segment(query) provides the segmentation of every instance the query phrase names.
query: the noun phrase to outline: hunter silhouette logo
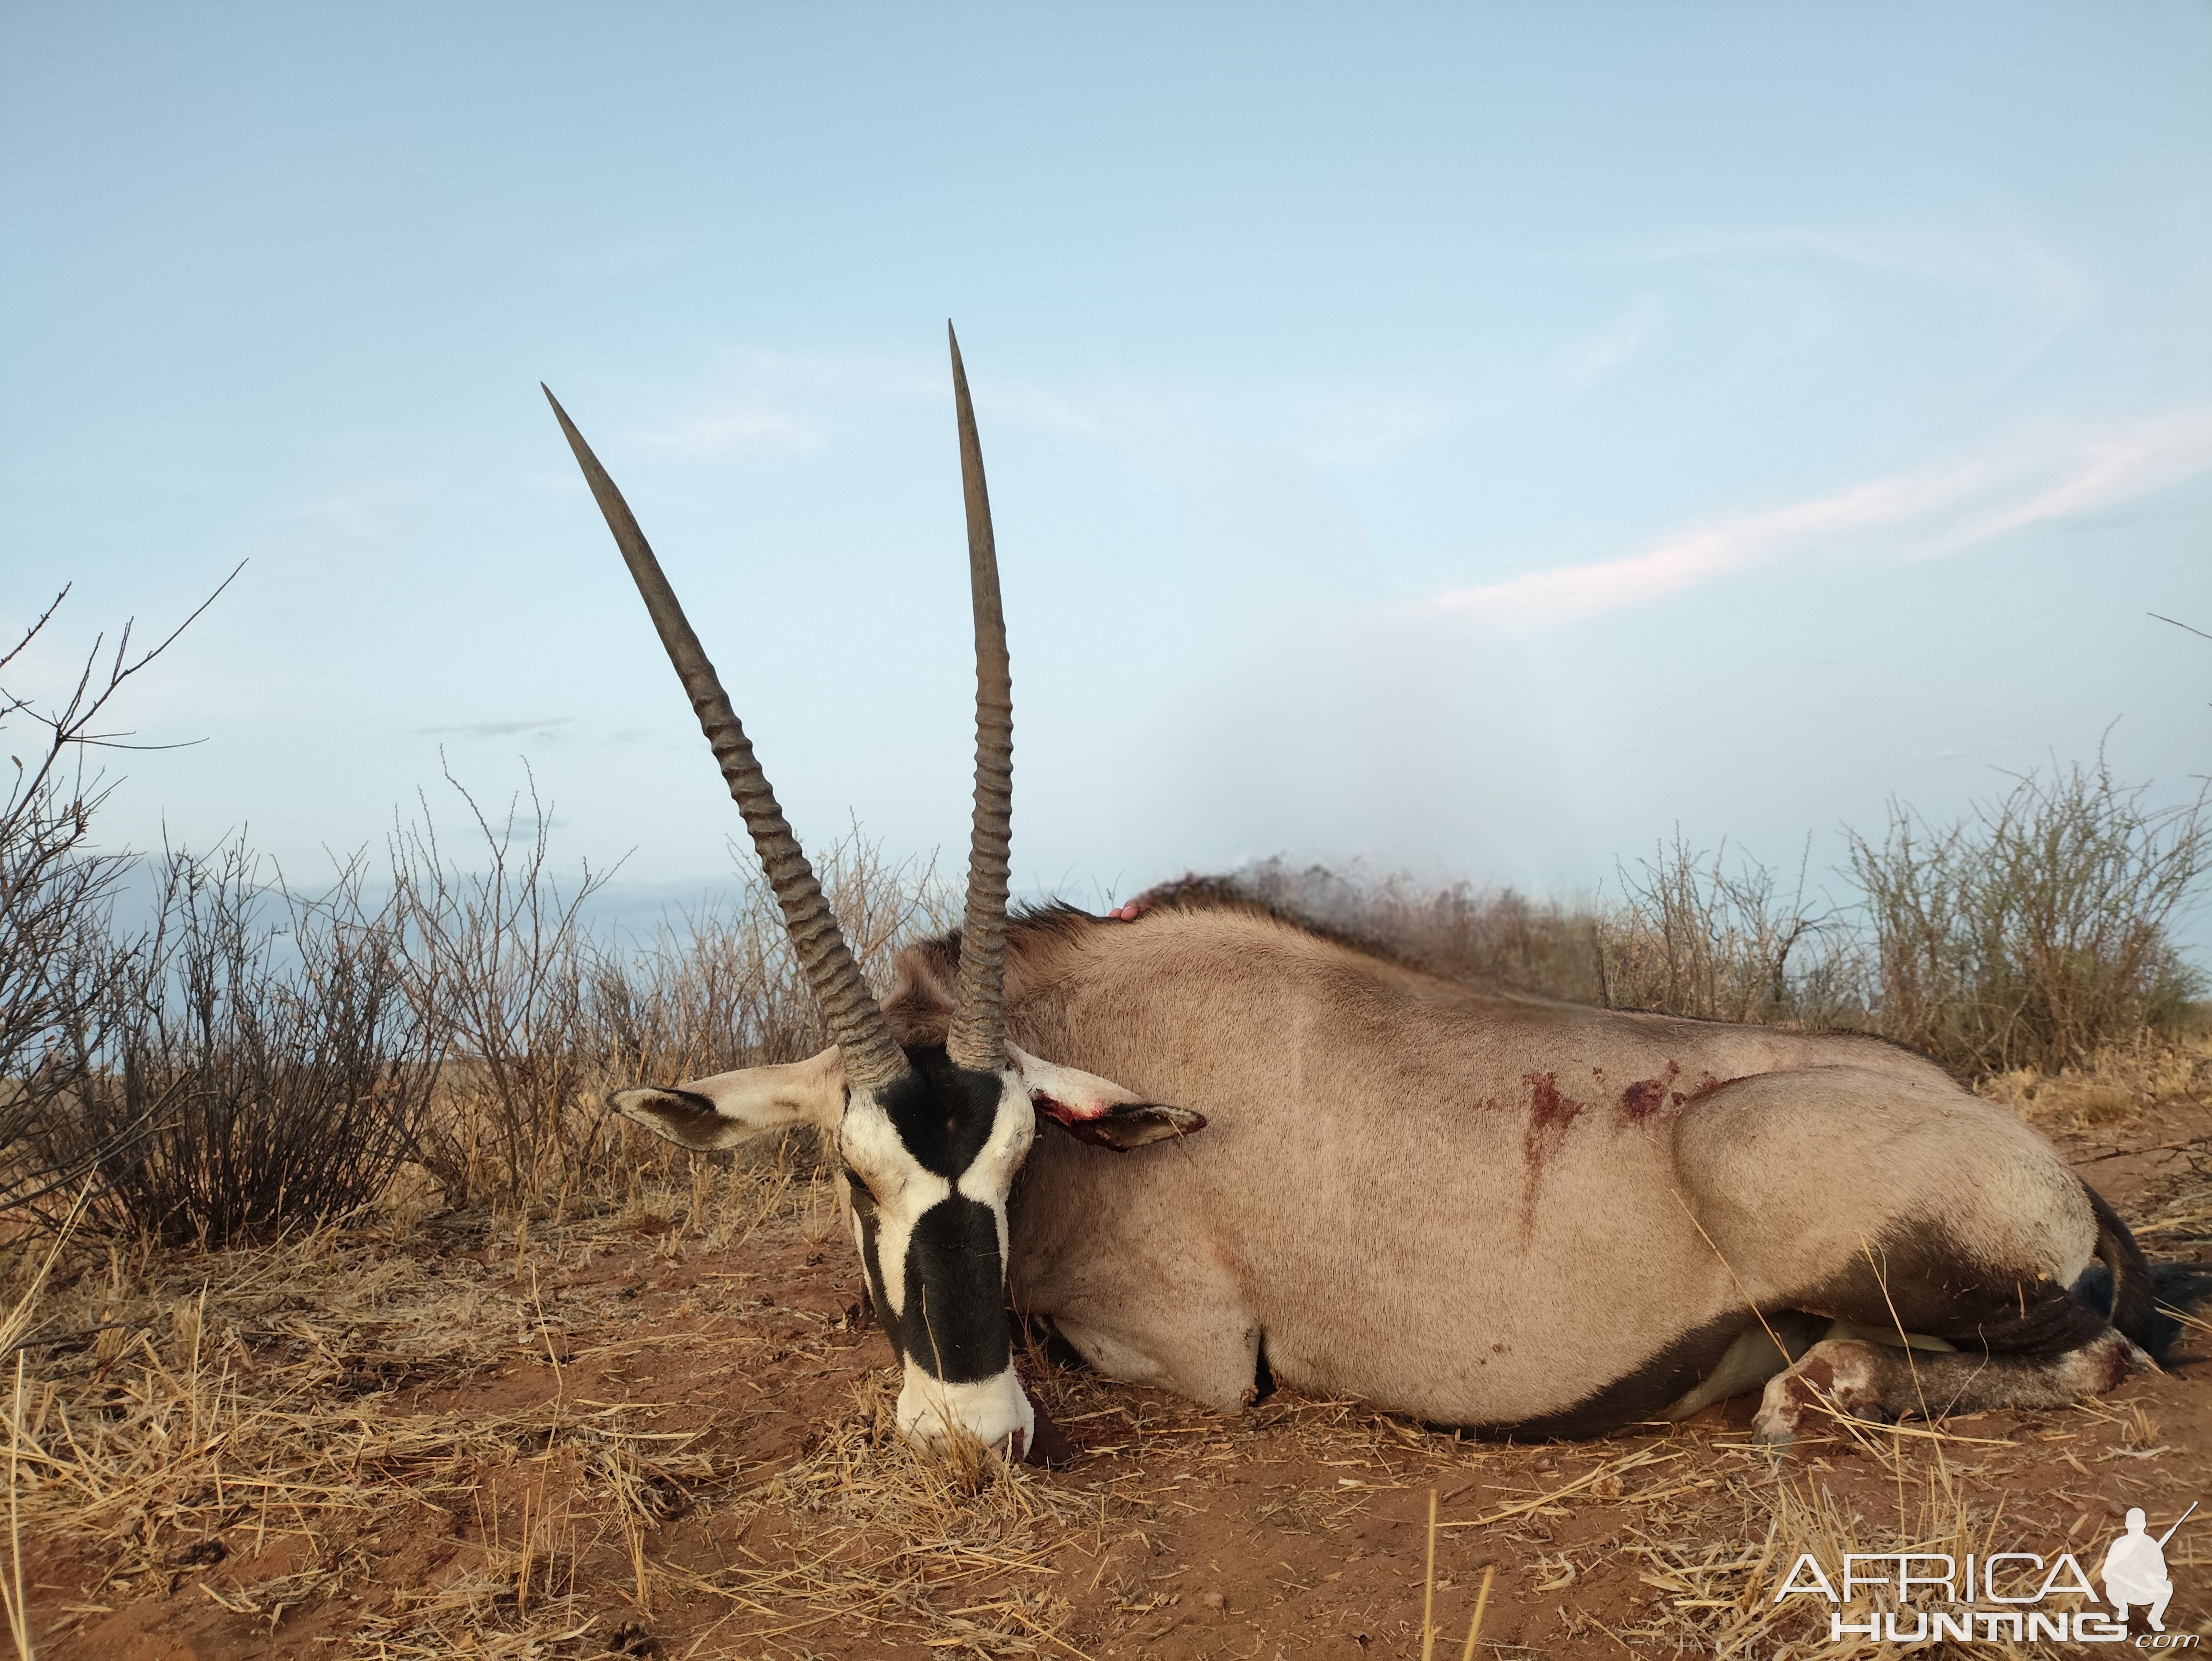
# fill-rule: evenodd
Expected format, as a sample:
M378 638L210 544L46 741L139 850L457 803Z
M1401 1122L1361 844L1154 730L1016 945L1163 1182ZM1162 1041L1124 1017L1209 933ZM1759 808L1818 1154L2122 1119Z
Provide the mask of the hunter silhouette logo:
M2108 1602L2114 1607L2114 1620L2125 1623L2130 1606L2146 1606L2149 1625L2154 1632L2164 1632L2163 1615L2172 1595L2174 1585L2166 1573L2162 1548L2197 1506L2194 1502L2165 1533L2154 1539L2148 1534L2146 1512L2141 1508L2130 1508L2125 1516L2125 1531L2109 1546L2100 1573Z

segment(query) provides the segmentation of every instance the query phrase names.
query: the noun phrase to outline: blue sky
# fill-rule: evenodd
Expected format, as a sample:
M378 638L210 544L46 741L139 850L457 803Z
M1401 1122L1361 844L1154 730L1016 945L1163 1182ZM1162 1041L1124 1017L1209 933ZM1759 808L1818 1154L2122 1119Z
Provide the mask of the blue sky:
M623 487L719 664L802 838L820 843L855 818L896 853L964 844L971 688L945 318L960 326L990 469L1015 658L1018 883L1087 900L1273 853L1584 891L1671 830L1820 867L1894 795L1943 818L2039 763L2094 756L2178 800L2212 758L2212 647L2146 614L2212 624L2212 21L2204 6L793 8L9 7L0 27L0 623L77 586L27 684L52 684L99 627L173 620L243 558L245 575L131 702L130 725L191 749L133 757L105 829L118 841L208 843L241 825L296 874L380 835L446 765L492 800L534 771L565 857L616 861L637 895L692 892L726 877L736 818L536 386L549 380Z

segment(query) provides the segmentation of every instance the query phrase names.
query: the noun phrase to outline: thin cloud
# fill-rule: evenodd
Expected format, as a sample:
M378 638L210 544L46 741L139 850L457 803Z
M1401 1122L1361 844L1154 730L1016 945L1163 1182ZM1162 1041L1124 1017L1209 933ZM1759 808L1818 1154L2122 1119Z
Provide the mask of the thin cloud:
M756 403L700 410L639 435L641 445L687 459L766 451L788 452L814 448L822 443L825 433L821 422L793 412Z
M552 736L576 725L576 717L550 717L486 721L421 727L411 729L417 735L472 738L510 737L528 734Z
M1554 356L1542 379L1571 393L1588 391L1638 355L1651 338L1662 310L1656 298L1647 295L1637 300L1601 332L1570 344Z
M1987 295L2010 321L2010 346L1984 377L1986 385L2002 384L2034 361L2089 309L2091 288L2084 275L2037 236L2002 223L1919 234L1887 229L1875 232L1800 228L1709 234L1648 245L1630 257L1644 266L1703 265L1723 267L1766 261L1852 267L1869 274Z
M2085 305L2089 286L2081 273L2038 238L2009 228L1997 227L1974 231L1915 235L1891 231L1870 234L1805 228L1710 234L1648 245L1634 257L1650 264L1724 262L1745 258L1809 259L1936 283L2002 293L2040 313L2070 317Z
M717 352L709 389L690 395L688 407L639 435L640 443L684 458L809 451L823 446L838 421L854 409L907 403L947 394L944 371L925 375L921 359L853 353L800 353L759 350Z
M1978 481L1975 469L1964 469L1946 474L1883 479L1821 499L1731 519L1668 538L1636 556L1531 573L1489 585L1437 594L1423 604L1422 610L1470 614L1504 625L1528 628L1555 625L1659 599L1767 563L1794 544L1869 527L1908 521L1961 499Z
M1888 551L1929 557L1984 543L2027 526L2133 499L2212 470L2212 408L2179 411L2034 457L1968 462L1946 470L1894 475L1814 500L1729 518L1670 536L1632 556L1524 574L1494 583L1438 593L1417 605L1422 612L1460 614L1519 630L1542 629L1648 604L1869 531L1909 528L1919 533L1907 544L1889 543Z
M1977 544L2037 523L2109 507L2173 485L2212 468L2212 409L2186 410L2099 438L2084 447L2063 479L2023 501L1997 508L1918 551L1934 556Z
M975 393L981 412L1039 430L1080 435L1115 443L1188 452L1199 449L1278 449L1310 465L1325 467L1367 464L1425 441L1443 426L1452 412L1446 400L1418 389L1240 382L1211 383L1165 380L1152 383L1113 380L1074 386L1010 381Z
M298 499L274 510L271 516L282 521L307 523L331 532L355 538L374 538L389 535L394 520L421 511L435 499L435 490L426 478L363 483L351 488L330 490Z
M684 255L683 245L672 241L646 241L611 245L586 252L578 253L561 262L562 269L572 275L588 277L624 276L662 269L678 263Z

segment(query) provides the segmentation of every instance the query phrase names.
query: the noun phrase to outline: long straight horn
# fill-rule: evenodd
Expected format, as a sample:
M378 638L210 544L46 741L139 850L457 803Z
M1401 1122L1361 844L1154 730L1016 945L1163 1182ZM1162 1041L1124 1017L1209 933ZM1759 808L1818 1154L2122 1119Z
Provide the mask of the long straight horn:
M543 388L623 557L753 839L805 974L841 1050L848 1084L866 1086L891 1082L910 1070L857 965L807 861L793 833L716 674L625 501L549 388Z
M948 322L969 543L977 674L975 770L970 861L955 1007L947 1037L947 1056L963 1068L997 1072L1007 1067L1002 1021L1003 978L1010 866L1012 730L1010 666L985 473L969 393L956 335Z

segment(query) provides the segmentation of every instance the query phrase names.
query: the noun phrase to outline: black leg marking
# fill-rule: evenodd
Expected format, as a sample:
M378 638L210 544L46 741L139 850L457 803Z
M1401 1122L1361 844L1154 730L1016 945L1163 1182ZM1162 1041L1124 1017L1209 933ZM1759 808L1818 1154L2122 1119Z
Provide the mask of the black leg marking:
M1602 1386L1562 1411L1512 1425L1480 1427L1480 1435L1528 1440L1553 1439L1577 1439L1602 1434L1632 1422L1650 1418L1683 1396L1711 1373L1727 1351L1758 1318L1747 1311L1736 1311L1716 1318L1678 1338L1631 1372Z
M1090 1364L1059 1329L1049 1316L1033 1315L1024 1318L1024 1333L1028 1339L1040 1347L1048 1363L1061 1371L1092 1372Z
M1937 1227L1909 1221L1898 1225L1826 1279L1792 1299L1793 1305L1873 1331L1919 1333L1944 1338L1960 1350L2049 1357L2081 1348L2108 1327L2105 1316L2053 1281L2018 1268L1976 1262Z

